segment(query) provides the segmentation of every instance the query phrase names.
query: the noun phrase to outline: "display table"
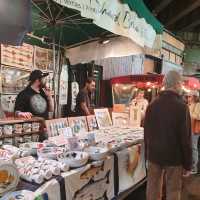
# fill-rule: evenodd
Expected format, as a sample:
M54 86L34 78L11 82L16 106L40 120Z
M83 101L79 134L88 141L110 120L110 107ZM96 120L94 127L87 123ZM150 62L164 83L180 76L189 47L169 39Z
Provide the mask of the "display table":
M16 190L24 190L34 192L30 195L34 197L30 200L36 200L33 198L40 196L39 200L107 200L118 199L123 194L133 189L143 182L146 177L146 173L143 138L143 128L123 128L111 127L103 130L98 130L92 133L95 135L96 145L105 146L109 147L109 152L104 160L94 161L93 162L89 161L84 167L72 169L69 171L61 173L59 176L54 176L49 180L40 185L33 182L29 182L21 180ZM2 200L8 200L3 197Z
M53 178L49 181L41 185L21 181L18 187L18 190L29 190L35 193L36 196L46 193L49 200L86 200L107 199L111 200L117 197L122 193L131 188L134 187L145 179L146 175L145 163L144 156L144 149L141 141L129 147L127 147L122 150L113 153L112 155L108 156L106 160L96 163L91 163L81 168L71 170L68 172L63 173L59 176ZM137 149L139 144L141 151L137 165L134 169L133 175L127 171L129 155L136 147Z

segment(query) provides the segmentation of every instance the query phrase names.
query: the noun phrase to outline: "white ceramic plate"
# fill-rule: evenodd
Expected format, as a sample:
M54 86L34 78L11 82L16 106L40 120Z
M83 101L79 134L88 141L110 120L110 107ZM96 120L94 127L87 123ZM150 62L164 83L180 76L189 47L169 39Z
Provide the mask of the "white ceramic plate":
M3 196L1 200L34 200L34 193L30 191L22 190L20 191L18 191L6 194L7 195Z
M85 150L90 156L91 159L96 161L105 159L109 152L110 151L106 148L98 147L91 147L93 146L89 147L86 149Z
M76 168L84 166L86 164L87 164L89 158L89 154L85 152L71 151L69 152L65 152L61 154L57 157L58 161L64 162L66 164L73 168Z

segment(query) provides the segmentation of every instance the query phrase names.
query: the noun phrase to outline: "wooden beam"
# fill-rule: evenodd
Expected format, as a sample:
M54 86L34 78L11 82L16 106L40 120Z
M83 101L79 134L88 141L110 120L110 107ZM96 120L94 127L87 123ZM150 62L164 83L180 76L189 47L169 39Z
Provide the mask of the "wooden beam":
M198 22L197 22L200 18L200 7L198 8L197 9L186 16L184 17L172 26L174 27L173 30L177 32L192 30L193 30L198 26Z
M200 25L200 19L196 19L198 20L194 21L190 24L189 24L181 29L180 30L182 33L184 31L188 31L195 28L196 27Z
M170 4L173 0L162 0L153 10L153 12L156 16Z
M200 0L197 0L195 1L183 10L180 12L177 10L177 14L178 13L174 18L169 21L168 21L166 25L168 28L176 22L188 14L191 13L191 12L199 7L200 7ZM176 14L175 12L174 14Z

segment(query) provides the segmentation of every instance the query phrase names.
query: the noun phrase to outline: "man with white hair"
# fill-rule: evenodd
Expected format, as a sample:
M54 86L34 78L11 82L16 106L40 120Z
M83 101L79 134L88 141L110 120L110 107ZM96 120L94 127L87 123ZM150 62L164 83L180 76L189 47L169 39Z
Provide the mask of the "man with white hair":
M166 192L167 200L180 200L181 198L182 176L189 176L192 164L191 132L191 120L188 106L184 103L182 97L180 96L182 79L181 75L175 71L171 71L164 77L164 84L165 90L161 92L157 98L151 103L147 109L144 126L146 157L148 161L148 172L147 195L147 200L162 200L162 186L165 179L166 182ZM164 180L164 173L166 177Z

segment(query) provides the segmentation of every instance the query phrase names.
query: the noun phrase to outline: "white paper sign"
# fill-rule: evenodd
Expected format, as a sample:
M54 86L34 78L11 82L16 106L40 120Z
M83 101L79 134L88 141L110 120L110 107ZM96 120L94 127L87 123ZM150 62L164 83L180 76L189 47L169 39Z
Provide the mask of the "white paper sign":
M93 23L100 27L118 35L122 35L131 39L139 45L142 46L146 46L152 48L156 37L156 33L152 26L146 22L144 18L139 18L135 12L130 10L129 6L127 4L123 4L118 0L61 0L53 0L56 2L66 7L74 9L80 11L81 16L91 19L93 19Z

